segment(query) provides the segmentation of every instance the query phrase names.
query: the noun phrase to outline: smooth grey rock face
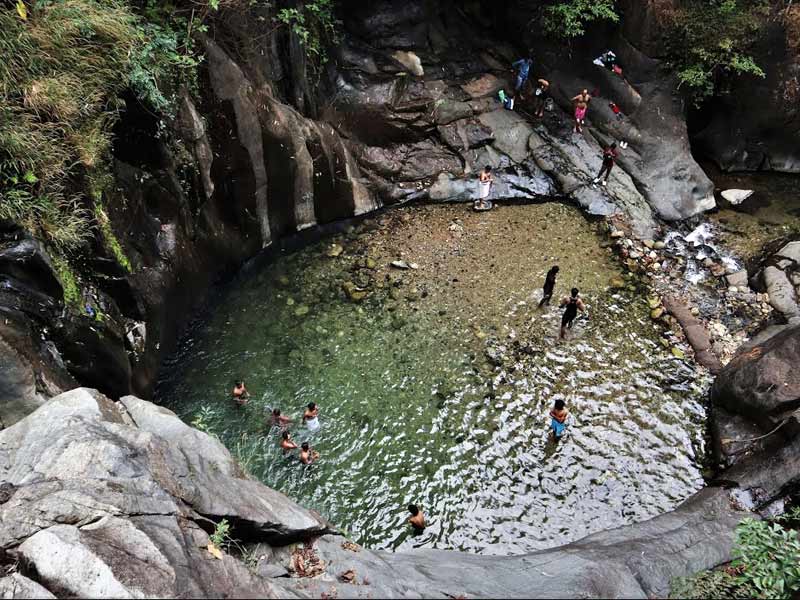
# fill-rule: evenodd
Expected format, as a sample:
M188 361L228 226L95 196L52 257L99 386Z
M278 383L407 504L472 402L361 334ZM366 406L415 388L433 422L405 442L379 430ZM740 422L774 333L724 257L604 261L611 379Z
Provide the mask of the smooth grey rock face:
M0 598L7 599L55 599L54 595L41 585L17 573L0 578Z

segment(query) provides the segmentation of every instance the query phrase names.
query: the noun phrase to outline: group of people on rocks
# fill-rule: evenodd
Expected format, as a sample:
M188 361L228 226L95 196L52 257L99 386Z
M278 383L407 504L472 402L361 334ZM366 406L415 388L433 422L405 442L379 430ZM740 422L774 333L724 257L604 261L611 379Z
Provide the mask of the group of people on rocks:
M525 57L511 64L512 70L516 75L513 93L507 94L502 88L498 94L501 102L506 109L514 110L516 98L524 99L523 91L525 90L533 64L533 58ZM584 89L571 99L574 109L574 132L582 133L590 102L596 91L590 94L588 89ZM492 207L488 199L494 179L491 166L487 165L478 175L478 199L473 206L477 210L487 210ZM603 147L602 165L599 173L592 181L593 185L599 184L605 187L618 156L617 143L612 143ZM550 99L550 81L539 77L533 87L533 117L542 118L546 107ZM609 49L592 62L622 77L622 69L614 52ZM620 108L612 101L609 106L616 117L620 120L624 118ZM623 140L619 147L624 149L628 145Z

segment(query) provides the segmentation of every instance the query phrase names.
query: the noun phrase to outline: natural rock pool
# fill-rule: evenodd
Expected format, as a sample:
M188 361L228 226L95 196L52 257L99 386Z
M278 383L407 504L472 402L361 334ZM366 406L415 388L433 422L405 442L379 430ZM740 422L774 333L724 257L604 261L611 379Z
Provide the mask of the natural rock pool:
M704 400L708 381L691 366L673 357L660 341L661 329L651 321L645 295L624 277L595 226L569 205L551 203L525 206L501 206L488 213L474 213L461 206L425 206L395 210L335 238L316 243L233 281L165 367L156 398L186 420L218 434L252 475L325 516L364 545L386 548L428 546L491 554L513 554L552 546L668 511L703 485L700 466L704 445ZM574 285L580 288L589 310L565 341L559 343L557 297L550 308L537 309L545 272L553 263L561 266L556 296L561 297ZM283 457L278 447L279 432L267 424L272 406L295 419L290 428L297 442L308 439L322 458L303 468L295 456ZM548 440L548 410L556 399L565 399L574 419L567 436L557 445ZM412 536L405 523L408 502L420 504L431 524L421 536ZM305 404L318 403L322 428L312 435L299 421ZM240 408L229 397L236 378L244 378L252 399ZM417 269L399 269L389 264L400 259Z

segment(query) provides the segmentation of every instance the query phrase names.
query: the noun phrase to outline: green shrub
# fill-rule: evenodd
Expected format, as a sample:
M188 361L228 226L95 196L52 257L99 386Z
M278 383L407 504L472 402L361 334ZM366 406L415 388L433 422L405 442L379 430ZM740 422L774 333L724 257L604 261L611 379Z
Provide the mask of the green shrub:
M277 20L281 23L288 26L297 37L305 50L307 57L312 65L319 66L325 63L328 59L325 47L327 43L336 43L338 36L334 11L334 0L310 0L299 3L297 8L285 8L278 11Z
M545 31L556 37L569 39L581 36L585 33L585 28L588 23L599 20L606 20L618 23L619 17L615 10L615 0L559 0L543 8L542 21Z
M742 521L737 527L733 553L736 559L731 565L723 569L703 572L689 578L680 578L673 582L670 596L674 598L763 598L788 599L796 596L800 589L800 543L797 530L784 528L777 522L762 521L748 518ZM797 522L800 512L795 510L784 517L775 520L781 522Z
M778 524L746 518L738 527L734 555L738 557L737 563L741 568L741 573L738 578L739 583L749 586L757 590L760 597L771 598L789 598L800 590L800 542L797 531L785 529Z
M119 115L120 93L129 88L153 111L171 115L174 109L175 90L196 80L195 72L199 62L191 31L203 28L198 21L172 12L169 5L148 0L147 5L158 5L160 22L148 22L123 0L54 0L0 5L0 121L0 218L12 219L61 252L69 252L82 245L97 225L109 249L125 268L131 268L101 209L85 210L92 203L80 201L85 191L79 182L107 168L113 126Z
M697 103L713 95L726 92L730 83L734 78L745 75L764 77L764 73L749 53L759 34L769 7L767 0L680 0L672 11L668 9L660 13L665 30L666 57L676 70L680 82L678 86L685 89Z

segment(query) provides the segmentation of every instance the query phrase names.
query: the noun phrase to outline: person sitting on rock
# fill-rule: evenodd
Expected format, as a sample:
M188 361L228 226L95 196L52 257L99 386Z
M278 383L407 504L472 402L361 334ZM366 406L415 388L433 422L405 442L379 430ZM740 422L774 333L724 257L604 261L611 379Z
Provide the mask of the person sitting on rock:
M560 399L555 401L553 409L550 411L549 415L551 418L551 422L550 427L556 439L560 438L566 430L566 421L569 413L565 406L565 402Z
M534 107L533 105L534 116L541 118L544 112L547 100L550 94L549 89L550 83L546 80L541 78L537 80L537 84L534 91Z
M297 449L297 444L291 439L291 435L289 431L283 431L280 446L282 450L284 455L288 454L292 450Z
M308 442L303 442L301 446L301 450L299 455L299 459L302 464L307 465L312 463L319 458L319 453L311 448L310 447Z
M494 179L492 173L492 167L487 164L481 172L478 175L479 198L474 207L482 209L486 207L486 200L488 199Z
M525 57L517 61L512 64L512 71L516 70L517 73L515 87L515 93L520 95L520 99L524 99L522 93L523 88L528 78L533 61L531 57Z
M602 186L606 187L608 178L613 167L617 156L616 143L612 143L604 148L603 154L602 165L597 177L593 180L593 184L600 182Z
M243 381L236 381L234 387L232 391L232 396L236 403L241 406L247 404L249 397L249 393L247 390Z
M420 532L425 529L426 525L424 515L417 505L413 504L409 504L407 508L412 516L408 519L408 523L415 529L413 530Z
M564 297L561 302L561 307L566 307L562 317L560 333L560 337L561 339L565 338L567 328L571 328L574 320L576 318L578 311L584 312L585 307L582 301L579 297L579 290L576 288L572 288L571 292L571 296Z
M282 428L286 426L293 421L288 417L281 414L281 410L277 408L272 409L271 419L272 425Z
M551 267L547 274L543 287L543 296L539 304L539 307L549 303L552 297L556 283L557 275L559 271L559 267L556 265Z
M574 119L575 117L575 132L581 133L588 107L592 97L589 93L587 89L583 89L581 93L571 99L575 106Z
M314 431L319 430L320 426L318 418L318 410L317 406L313 401L307 405L307 407L302 417L307 427L310 431Z

